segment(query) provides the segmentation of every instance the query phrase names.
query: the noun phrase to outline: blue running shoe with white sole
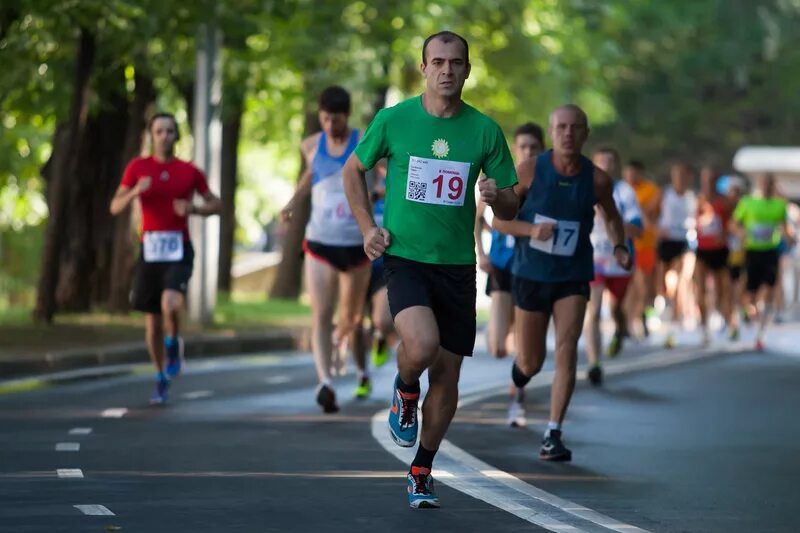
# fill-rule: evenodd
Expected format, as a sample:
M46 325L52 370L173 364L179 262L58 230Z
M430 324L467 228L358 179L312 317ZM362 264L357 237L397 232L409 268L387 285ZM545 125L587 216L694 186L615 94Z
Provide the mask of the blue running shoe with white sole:
M408 484L408 497L410 507L415 509L424 508L440 508L440 502L435 490L434 481L429 468L412 466L410 471L407 476Z
M390 434L395 443L402 447L413 447L416 443L418 431L418 426L417 409L420 393L404 393L398 387L400 380L399 374L396 376L393 397L388 419L389 423Z
M171 378L177 377L181 372L184 361L184 343L182 337L176 337L171 343L165 342L165 350L167 358L166 373Z
M161 405L165 404L168 400L168 394L170 383L169 379L158 379L156 383L156 389L153 395L150 400L151 405Z

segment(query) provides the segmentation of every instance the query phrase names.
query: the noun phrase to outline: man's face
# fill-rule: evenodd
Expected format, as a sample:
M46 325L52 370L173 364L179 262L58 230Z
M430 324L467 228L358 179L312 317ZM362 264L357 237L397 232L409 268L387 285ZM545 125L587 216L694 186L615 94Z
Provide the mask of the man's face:
M155 152L159 154L168 154L173 152L174 145L177 139L177 131L175 123L170 117L161 117L154 120L151 126L151 131L153 142Z
M343 137L347 131L349 114L340 112L338 113L333 113L322 110L319 113L319 121L322 129L328 136L337 137Z
M426 51L427 64L423 63L420 67L422 73L425 78L427 91L438 96L447 98L461 95L464 83L470 72L470 65L466 62L464 45L459 41L455 40L446 43L439 39L434 39L428 43Z
M605 172L613 178L618 178L617 173L618 171L616 161L614 155L608 152L596 152L592 157L593 164Z
M543 147L539 140L532 134L523 134L516 135L514 143L514 154L517 161L520 162L538 155L543 151Z
M759 176L758 182L759 188L763 195L768 197L774 195L775 189L775 184L774 177L770 174L763 174Z
M687 166L683 164L676 164L671 167L671 183L674 190L679 193L682 193L689 187L691 175Z
M579 155L588 136L589 129L584 115L575 109L557 109L551 116L549 128L551 137L553 140L553 150L557 153L565 155Z
M630 184L637 184L641 180L641 176L638 168L630 165L626 165L623 170L623 177L626 182Z

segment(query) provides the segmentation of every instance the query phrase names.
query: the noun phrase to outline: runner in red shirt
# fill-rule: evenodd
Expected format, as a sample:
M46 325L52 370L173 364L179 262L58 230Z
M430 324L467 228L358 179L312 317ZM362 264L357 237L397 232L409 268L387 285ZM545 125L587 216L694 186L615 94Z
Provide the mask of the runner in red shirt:
M133 286L132 301L134 309L146 312L146 339L151 360L157 371L156 391L150 403L161 404L167 400L170 379L180 373L183 354L183 342L179 335L180 316L193 267L194 251L189 237L187 221L189 215L207 216L220 213L221 201L209 189L205 175L194 165L174 157L174 146L179 137L176 120L172 114L158 113L149 121L148 130L152 138L154 153L151 157L137 157L129 163L110 205L111 215L118 215L138 196L142 210L141 251ZM204 200L204 205L195 205L191 200L196 190Z
M715 298L717 310L730 322L730 290L731 282L727 264L729 252L728 245L728 225L732 211L729 201L717 192L717 183L719 176L712 167L704 167L701 172L701 190L698 199L696 219L697 242L698 242L696 254L697 260L694 273L694 279L703 335L703 345L709 345L707 292L706 283L709 274L713 276ZM736 327L729 323L728 327Z

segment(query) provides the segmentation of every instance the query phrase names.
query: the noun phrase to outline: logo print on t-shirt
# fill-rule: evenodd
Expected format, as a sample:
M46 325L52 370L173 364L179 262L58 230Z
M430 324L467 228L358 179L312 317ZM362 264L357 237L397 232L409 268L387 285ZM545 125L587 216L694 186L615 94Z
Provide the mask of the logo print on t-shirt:
M160 180L162 181L166 181L169 179L169 175L168 171L164 170L163 170L160 175Z
M446 157L449 153L449 146L448 142L444 139L439 138L433 141L432 147L431 147L433 155L438 158L442 158Z

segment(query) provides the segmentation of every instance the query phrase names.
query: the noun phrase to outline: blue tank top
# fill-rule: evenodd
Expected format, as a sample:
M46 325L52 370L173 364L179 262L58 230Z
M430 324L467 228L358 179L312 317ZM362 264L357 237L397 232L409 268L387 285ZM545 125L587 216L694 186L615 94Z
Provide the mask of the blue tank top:
M505 270L509 268L513 256L515 240L514 236L504 234L493 228L491 234L492 240L489 255L489 259L492 265L500 269Z
M311 211L305 234L305 239L330 246L359 246L363 241L357 222L350 209L343 186L342 170L347 159L357 145L359 133L354 129L351 134L347 147L339 157L332 157L327 150L327 138L325 132L321 134L316 154L311 164L312 176Z
M515 276L538 282L577 282L590 281L594 278L593 263L593 252L590 236L593 227L595 198L594 187L594 165L588 158L581 156L581 168L576 176L563 176L558 174L552 162L552 149L538 156L535 165L535 177L518 215L519 219L530 223L551 222L556 224L553 236L547 241L533 241L528 237L517 237L512 264L512 272Z

